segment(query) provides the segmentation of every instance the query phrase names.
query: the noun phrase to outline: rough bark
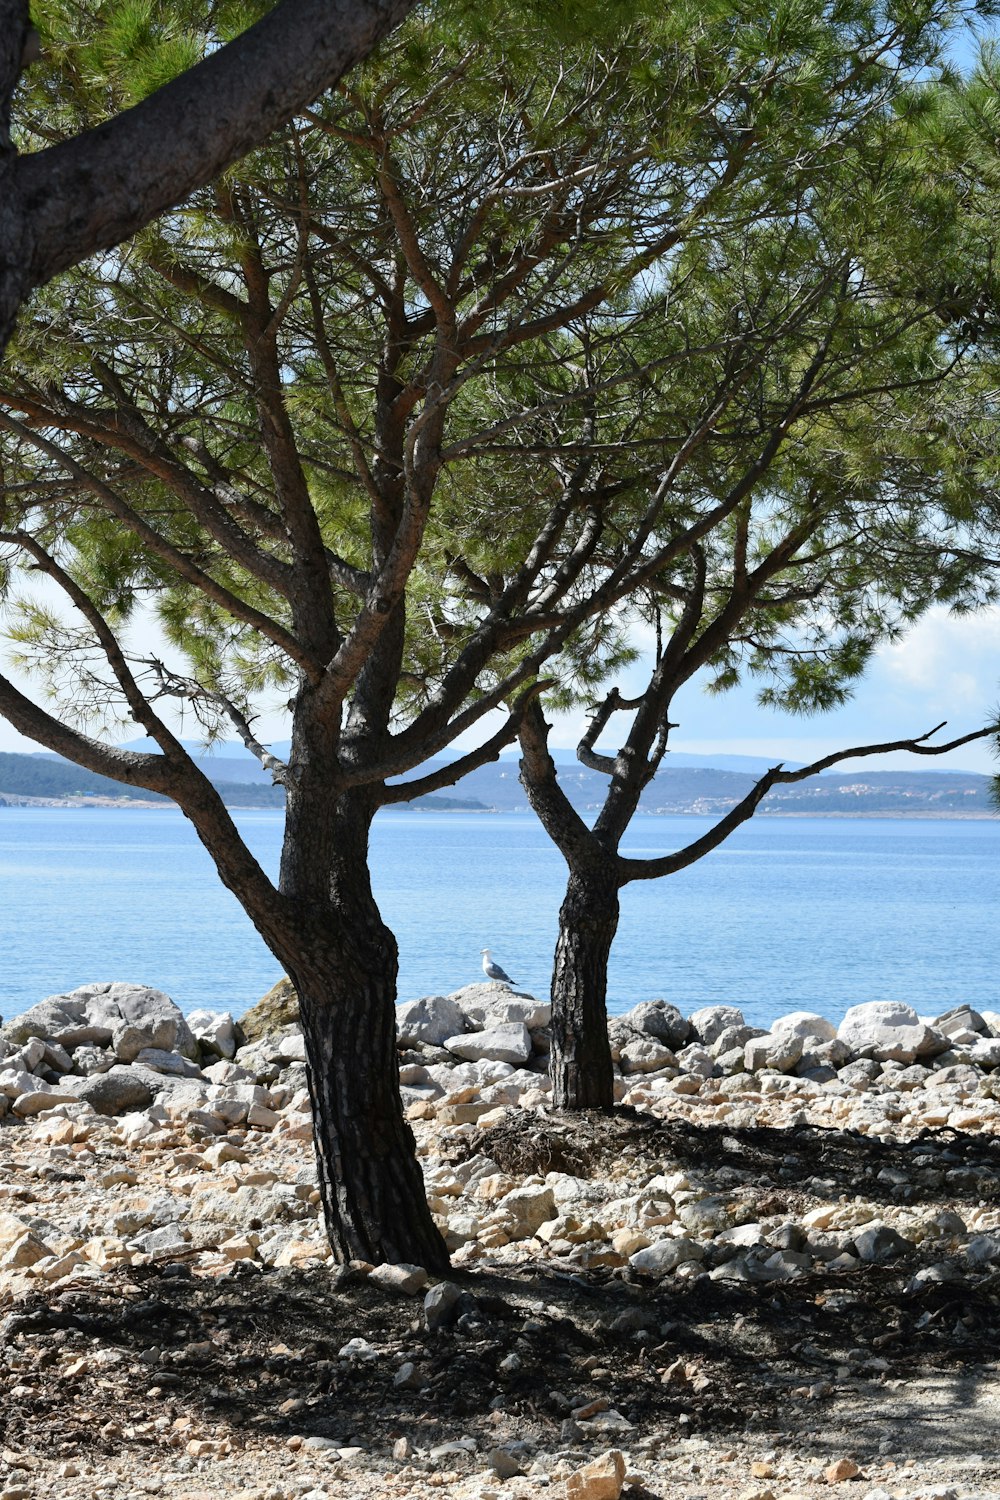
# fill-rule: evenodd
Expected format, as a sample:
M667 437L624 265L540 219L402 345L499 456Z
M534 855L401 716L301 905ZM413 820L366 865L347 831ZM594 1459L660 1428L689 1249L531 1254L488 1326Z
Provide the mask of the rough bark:
M398 1080L395 1020L396 945L369 893L345 913L342 901L326 931L315 931L301 942L295 963L288 966L298 994L306 1044L320 1190L328 1235L337 1261L412 1262L438 1272L448 1268L448 1253L430 1214L412 1132L403 1117Z
M279 886L290 919L284 931L265 935L297 988L306 1047L320 1188L330 1244L338 1261L411 1262L436 1271L448 1267L447 1250L430 1214L412 1132L403 1116L399 1084L395 1018L397 944L381 918L369 881L369 832L378 800L369 790L343 793L337 785L337 729L311 714L308 693L300 701L293 737Z
M606 867L585 871L571 871L561 909L552 983L552 1038L550 1069L555 1107L567 1109L609 1109L613 1103L613 1069L607 1029L606 1001L608 962L619 919L618 885Z
M18 309L30 291L72 264L121 242L239 159L359 62L410 10L415 0L282 0L259 23L136 106L93 130L43 151L19 157L11 149L9 134L10 102L22 65L29 28L27 0L0 0L0 353L11 335Z

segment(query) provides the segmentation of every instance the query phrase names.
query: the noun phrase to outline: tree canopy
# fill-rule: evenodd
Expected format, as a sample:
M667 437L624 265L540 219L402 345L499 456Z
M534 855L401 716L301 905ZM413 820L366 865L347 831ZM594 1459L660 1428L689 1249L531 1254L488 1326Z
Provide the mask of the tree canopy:
M936 545L960 495L968 508L975 487L962 463L942 461L922 396L963 360L965 336L943 319L942 273L963 250L954 194L910 170L892 108L904 79L936 57L947 10L796 2L763 17L734 8L588 7L577 32L575 9L510 8L489 18L468 7L413 16L372 60L268 143L130 242L46 287L21 326L0 390L5 486L1 538L4 602L23 658L48 680L48 709L0 677L0 711L22 731L90 769L174 797L299 991L307 1040L324 1206L338 1256L444 1263L399 1106L394 1054L395 944L371 898L366 841L376 807L438 789L492 756L535 721L539 694L589 692L628 655L631 620L660 622L664 659L711 664L721 678L780 659L788 631L814 639L776 679L803 701L820 701L861 665L868 643L936 597L965 598L974 572ZM56 96L59 132L85 129L100 99L121 105L206 40L188 21L165 27L139 8L114 42L87 25L31 79L20 124L25 143L44 139ZM269 881L158 705L188 703L210 735L232 724L288 792L281 878ZM256 738L255 714L277 692L290 701L292 754L282 763ZM124 718L154 738L159 755L113 749L104 731ZM479 725L482 743L442 771L423 763ZM152 649L129 641L141 609L156 613L165 644ZM55 592L35 597L24 585L41 571Z

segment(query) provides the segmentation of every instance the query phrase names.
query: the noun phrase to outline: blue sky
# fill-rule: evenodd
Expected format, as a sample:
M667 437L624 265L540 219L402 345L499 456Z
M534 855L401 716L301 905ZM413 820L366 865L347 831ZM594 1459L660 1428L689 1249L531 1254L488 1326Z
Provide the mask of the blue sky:
M1000 608L981 611L973 616L953 617L935 607L897 645L881 650L848 704L827 714L799 718L757 706L752 688L743 687L721 696L708 695L697 681L673 703L672 718L679 723L670 741L674 750L697 754L743 754L806 762L847 746L916 736L945 719L948 726L940 738L953 738L984 725L998 716L1000 701ZM989 741L983 741L938 759L900 755L864 761L869 769L903 767L969 769L993 774L1000 766ZM573 748L583 730L584 714L562 715L553 725L552 744L559 748ZM949 51L952 61L963 70L972 67L978 46L970 31L955 31ZM19 735L0 718L0 751L36 752L40 747ZM287 719L275 714L258 722L259 737L265 741L287 738ZM645 675L638 668L620 684L625 693L639 691ZM189 720L182 728L189 737L197 732ZM612 743L614 720L604 743ZM137 730L121 737L134 738Z
M935 607L900 642L879 652L847 705L823 715L797 716L759 707L750 686L720 695L708 694L697 680L673 702L671 718L678 725L670 739L673 750L699 754L744 754L804 763L849 746L908 738L923 734L945 719L948 727L937 739L953 739L995 720L1000 702L1000 607L959 618ZM935 759L902 754L865 759L868 769L929 768L968 769L992 774L1000 768L988 740ZM553 744L570 748L580 736L585 716L569 715L553 724ZM622 682L623 693L640 690L644 675L637 669Z
M808 761L848 746L916 736L945 719L949 726L941 738L954 738L992 721L1000 703L1000 607L959 618L934 607L899 644L880 651L849 704L828 714L805 717L777 713L756 705L752 689L742 688L720 696L708 695L697 681L673 703L672 717L679 724L672 737L672 749L697 754L747 754L777 760ZM939 767L992 773L1000 768L987 740L935 760L902 755L866 759L868 769ZM555 721L551 743L558 748L573 748L583 730L584 714L564 715ZM0 751L34 751L39 749L0 720ZM260 736L265 741L287 738L287 720L275 713L258 724ZM619 684L625 693L641 688L641 672L637 669ZM182 727L189 737L197 733L191 721ZM604 740L610 745L616 720Z

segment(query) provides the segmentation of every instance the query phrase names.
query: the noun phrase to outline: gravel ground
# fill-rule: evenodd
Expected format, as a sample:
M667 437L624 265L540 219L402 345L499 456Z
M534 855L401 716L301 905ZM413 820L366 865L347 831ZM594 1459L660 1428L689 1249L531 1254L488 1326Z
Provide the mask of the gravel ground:
M610 1448L624 1453L626 1497L819 1497L838 1484L860 1496L961 1500L1000 1495L1000 1273L992 1262L973 1269L951 1240L929 1236L895 1259L840 1269L813 1265L787 1281L713 1280L707 1259L684 1274L651 1281L624 1264L597 1264L530 1237L489 1250L472 1241L456 1254L454 1321L428 1330L422 1298L379 1287L362 1268L333 1268L316 1239L309 1142L245 1129L225 1138L244 1156L199 1173L199 1155L219 1146L184 1134L128 1145L109 1127L76 1143L51 1145L48 1122L36 1118L0 1126L0 1210L15 1209L55 1240L74 1214L112 1220L227 1170L223 1193L253 1174L298 1192L311 1215L289 1265L266 1265L192 1245L40 1284L16 1269L0 1280L0 1350L6 1396L0 1408L0 1500L167 1495L182 1500L309 1500L448 1495L474 1500L572 1494L565 1481ZM627 1108L598 1119L513 1110L485 1129L417 1123L428 1174L447 1172L485 1153L516 1181L543 1182L539 1169L575 1170L582 1182L627 1190L669 1170L774 1222L797 1223L824 1202L832 1213L955 1215L988 1223L1000 1199L1000 1143L991 1132L905 1131L894 1141L842 1129L768 1123L765 1109L752 1126L699 1125L693 1101L679 1099L661 1119ZM230 1226L232 1237L248 1234L245 1216Z

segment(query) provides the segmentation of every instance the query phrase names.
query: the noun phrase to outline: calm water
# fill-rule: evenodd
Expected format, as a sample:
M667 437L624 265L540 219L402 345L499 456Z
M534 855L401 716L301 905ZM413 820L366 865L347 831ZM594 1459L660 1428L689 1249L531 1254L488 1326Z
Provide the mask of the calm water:
M614 1011L655 996L669 998L686 1010L708 1003L736 1003L758 1024L792 1008L816 1009L836 1019L850 1003L898 997L929 1013L962 1002L1000 1009L1000 822L756 819L711 856L677 876L628 888L613 958L608 998ZM45 996L94 980L131 979L165 989L186 1011L202 1005L242 1012L274 982L280 971L181 816L173 810L0 809L0 1014L8 1018ZM488 944L520 986L545 995L565 872L560 859L530 816L397 813L380 815L373 837L373 869L381 909L400 942L400 998L447 992L479 977L479 949ZM681 845L704 831L701 819L641 817L634 823L627 852L653 855ZM268 871L276 871L281 827L277 812L237 813L242 833Z

